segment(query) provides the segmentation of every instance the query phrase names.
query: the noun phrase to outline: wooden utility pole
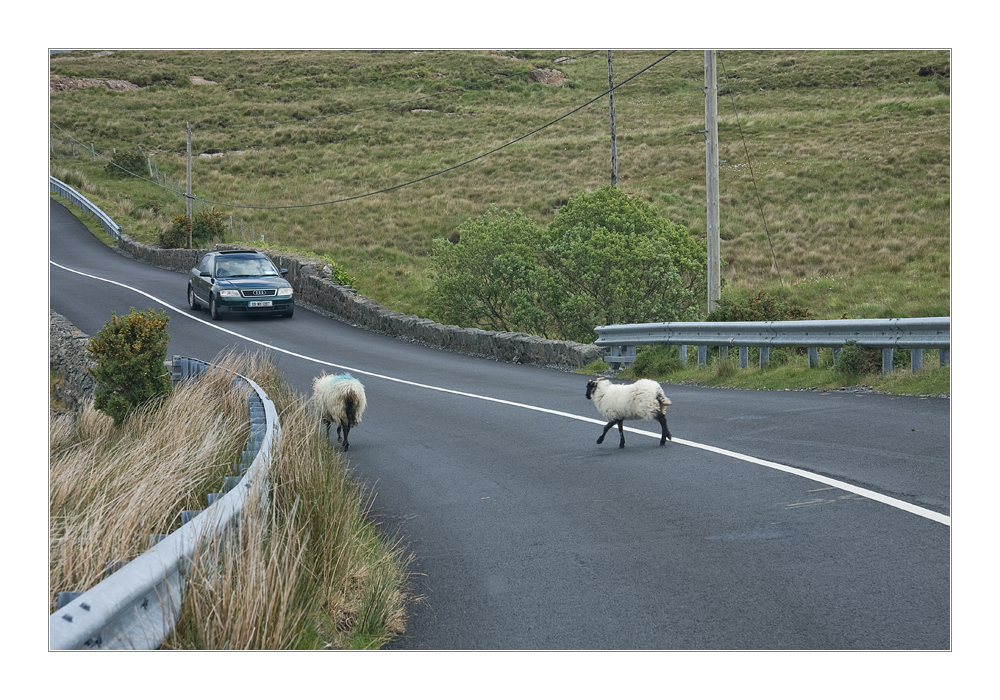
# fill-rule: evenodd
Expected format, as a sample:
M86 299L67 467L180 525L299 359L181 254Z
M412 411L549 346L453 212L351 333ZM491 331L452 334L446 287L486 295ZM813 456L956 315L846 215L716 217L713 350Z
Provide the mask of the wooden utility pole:
M613 81L612 50L607 51L608 60L610 115L611 135L611 166L612 170L611 179L611 185L616 187L617 181L617 155L616 142L615 113L613 89Z
M716 56L714 50L706 50L704 54L705 72L706 156L707 208L708 259L708 292L707 309L709 313L714 309L721 295L721 268L719 212L719 164L718 145Z
M191 172L192 142L192 137L190 123L188 122L186 126L187 138L187 153L186 176L186 215L190 220L192 216L192 202L191 198L192 192ZM189 247L191 247L191 243L189 239Z

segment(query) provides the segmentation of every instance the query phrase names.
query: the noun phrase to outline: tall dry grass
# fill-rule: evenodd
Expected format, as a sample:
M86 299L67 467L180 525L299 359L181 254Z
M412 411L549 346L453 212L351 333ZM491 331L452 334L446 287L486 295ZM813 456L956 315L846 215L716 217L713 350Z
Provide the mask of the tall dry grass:
M85 590L101 581L108 562L131 560L147 548L149 534L166 533L179 526L179 511L204 508L206 493L218 489L248 436L246 390L232 387L230 371L252 378L266 391L280 413L281 435L266 474L267 489L248 499L243 517L231 533L207 542L188 566L181 618L164 649L231 649L376 648L405 630L407 557L399 546L387 539L368 518L369 496L320 432L307 399L286 384L273 360L262 354L229 354L213 360L220 367L178 387L162 404L143 407L116 430L111 419L88 405L78 414L50 420L50 608L53 612L58 591Z
M367 498L320 433L307 401L300 399L281 411L282 438L268 472L270 487L265 498L251 498L237 533L212 541L189 570L181 621L168 645L173 648L212 649L269 649L376 648L404 630L405 596L403 591L405 561L400 550L387 544L366 519Z
M220 488L222 481L249 435L246 388L237 388L221 371L212 370L199 381L182 384L163 401L140 407L116 430L110 417L88 405L78 414L50 418L50 612L55 610L58 592L86 590L100 582L112 562L132 560L148 548L149 535L169 533L180 525L180 511L205 509L207 493Z

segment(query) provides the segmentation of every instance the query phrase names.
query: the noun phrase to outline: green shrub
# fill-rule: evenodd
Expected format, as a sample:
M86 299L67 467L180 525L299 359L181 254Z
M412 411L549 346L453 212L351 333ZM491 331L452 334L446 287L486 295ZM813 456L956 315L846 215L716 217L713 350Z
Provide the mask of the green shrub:
M459 227L457 240L436 239L433 243L433 285L429 300L430 311L445 323L506 331L522 330L544 336L547 325L544 312L536 305L537 248L540 238L540 228L519 210L511 212L494 207L479 217L467 220Z
M195 214L192 226L192 234L193 242L196 247L204 247L213 241L222 242L225 234L224 219L223 214L213 211L202 211Z
M173 222L170 228L158 235L158 239L159 243L162 248L187 248L192 235L193 221L186 216L182 215L172 217Z
M808 319L810 315L808 310L789 302L782 301L772 292L762 290L751 295L732 292L717 302L715 309L709 314L706 320L711 322L724 321L783 321Z
M679 346L673 345L651 345L637 347L636 361L632 365L633 376L638 377L656 378L665 376L682 369L679 353Z
M121 317L112 312L111 319L88 344L87 355L97 363L96 368L89 368L97 383L94 406L113 418L116 425L120 425L136 407L169 393L171 386L170 375L164 365L169 337L165 330L170 320L162 309L157 314L150 308L144 314L131 307L129 314Z
M872 374L880 374L882 370L882 349L859 346L855 341L847 341L842 348L836 361L835 369L838 373L855 378ZM910 364L910 351L903 349L893 349L893 368L908 368Z
M147 164L146 159L137 146L135 149L123 149L114 153L112 161L109 161L105 167L106 172L113 177L122 179L137 176L142 177L147 171Z
M685 227L673 224L637 197L632 197L615 187L606 186L593 192L578 194L561 207L545 233L545 245L542 253L546 278L541 286L542 302L565 338L592 343L596 326L613 324L696 320L699 300L707 275L707 245L689 235Z

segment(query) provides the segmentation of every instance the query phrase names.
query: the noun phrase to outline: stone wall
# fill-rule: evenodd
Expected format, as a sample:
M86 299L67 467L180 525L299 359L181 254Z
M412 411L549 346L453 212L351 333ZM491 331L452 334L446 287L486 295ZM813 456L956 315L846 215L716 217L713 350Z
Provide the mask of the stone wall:
M264 249L278 267L289 270L286 277L296 291L296 302L329 314L339 319L369 330L461 353L489 357L507 362L564 368L579 368L601 358L602 354L598 346L562 340L551 340L522 333L490 331L440 324L428 319L393 311L359 294L353 288L341 285L331 278L331 271L320 258L302 258ZM188 273L208 250L163 249L146 246L123 234L118 241L119 250L128 256L164 269ZM216 249L237 249L237 246L218 245Z
M96 363L88 362L85 350L91 338L75 327L63 316L50 310L50 337L49 342L50 368L59 372L60 380L53 389L54 398L63 404L71 411L77 411L94 396L95 382L93 377L87 370L88 366L96 366Z

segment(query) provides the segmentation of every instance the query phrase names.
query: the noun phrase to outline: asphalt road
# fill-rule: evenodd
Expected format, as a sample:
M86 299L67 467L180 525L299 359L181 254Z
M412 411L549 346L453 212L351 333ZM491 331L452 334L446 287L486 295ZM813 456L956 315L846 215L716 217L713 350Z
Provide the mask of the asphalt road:
M293 319L229 319L212 323L206 311L187 310L184 276L129 260L97 241L65 208L53 201L50 211L50 306L89 334L96 333L114 311L172 306L168 353L211 359L226 347L258 350L265 343L292 385L307 393L313 376L345 366L366 384L369 405L362 424L351 433L350 466L375 494L373 517L414 554L412 590L424 599L410 608L407 633L387 647L395 649L946 649L951 647L951 533L950 516L950 400L834 392L756 392L666 385L668 425L677 440L659 448L657 438L626 431L625 450L612 438L597 446L600 416L585 396L585 376L468 357L373 334L299 308ZM828 478L824 482L778 469L781 465ZM649 421L631 426L655 433L659 427ZM742 454L774 464L748 462Z

